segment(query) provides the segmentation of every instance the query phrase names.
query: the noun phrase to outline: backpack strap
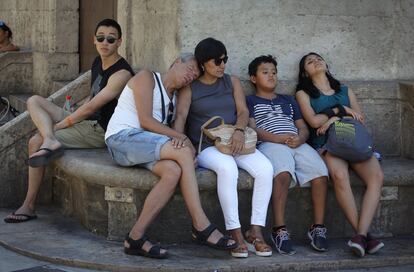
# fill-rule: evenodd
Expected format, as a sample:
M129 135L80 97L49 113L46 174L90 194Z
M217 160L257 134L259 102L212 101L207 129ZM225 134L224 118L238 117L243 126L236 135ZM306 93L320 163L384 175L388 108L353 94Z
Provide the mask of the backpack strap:
M160 92L161 98L162 108L161 106L162 110L162 119L161 123L165 123L164 122L166 115L165 111L165 107L164 104L165 106L164 96L162 90L161 84L157 74L154 71L152 72L156 79L157 84Z

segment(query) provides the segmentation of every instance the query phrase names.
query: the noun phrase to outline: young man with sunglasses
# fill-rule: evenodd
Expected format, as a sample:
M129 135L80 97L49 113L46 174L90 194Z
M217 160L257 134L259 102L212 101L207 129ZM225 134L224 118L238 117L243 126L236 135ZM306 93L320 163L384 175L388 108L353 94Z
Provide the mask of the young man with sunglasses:
M125 59L118 54L118 49L122 41L122 33L119 24L111 19L105 19L99 22L95 30L94 43L99 55L94 61L91 69L92 73L90 98L74 112L67 112L45 98L36 95L31 97L27 102L28 111L39 132L29 140L29 158L28 191L24 202L19 209L4 219L8 223L19 223L37 218L34 208L36 199L43 177L46 165L64 154L64 148L96 148L105 147L104 136L109 120L117 104L117 98L129 79L133 76L134 72Z

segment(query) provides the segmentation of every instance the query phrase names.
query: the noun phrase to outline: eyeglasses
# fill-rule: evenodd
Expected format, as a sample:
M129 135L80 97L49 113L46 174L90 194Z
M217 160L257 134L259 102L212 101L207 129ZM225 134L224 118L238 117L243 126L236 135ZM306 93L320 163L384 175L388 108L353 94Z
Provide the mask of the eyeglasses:
M116 43L114 42L118 39L112 36L110 36L98 35L97 37L96 35L96 40L100 43L101 43L106 39L109 44L111 44Z
M226 56L222 58L216 58L214 59L214 63L216 66L220 66L223 61L225 65L226 64L228 60L228 56Z
M166 120L168 125L170 126L172 122L173 118L174 110L174 106L172 102L170 102L168 106L168 111L167 118Z

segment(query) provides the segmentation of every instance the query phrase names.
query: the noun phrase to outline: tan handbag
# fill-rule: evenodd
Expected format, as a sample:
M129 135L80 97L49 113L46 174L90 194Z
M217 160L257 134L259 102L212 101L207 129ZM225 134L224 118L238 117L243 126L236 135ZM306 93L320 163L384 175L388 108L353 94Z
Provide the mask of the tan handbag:
M198 153L202 152L201 151L202 139L204 134L209 138L214 141L215 146L221 153L232 155L231 148L229 143L232 136L235 130L235 126L226 124L224 124L224 119L219 116L214 116L204 123L201 127L200 141L199 142ZM247 126L244 132L245 140L244 149L238 154L250 154L255 152L257 140L257 135L255 130ZM221 123L219 126L212 128L205 128L217 119L221 119Z

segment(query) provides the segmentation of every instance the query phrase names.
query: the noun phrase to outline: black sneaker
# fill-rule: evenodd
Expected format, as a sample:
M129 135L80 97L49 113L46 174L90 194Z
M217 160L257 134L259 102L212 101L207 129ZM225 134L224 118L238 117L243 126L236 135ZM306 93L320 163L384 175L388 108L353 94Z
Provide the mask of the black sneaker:
M316 225L311 227L311 228L308 232L308 236L311 241L311 244L312 248L318 251L322 252L327 251L328 247L327 243L327 239L326 235L327 229L325 226L321 225Z
M292 255L296 253L297 252L293 249L291 241L289 237L290 235L286 228L281 228L276 231L272 231L271 238L272 241L275 247L280 254L285 255Z

